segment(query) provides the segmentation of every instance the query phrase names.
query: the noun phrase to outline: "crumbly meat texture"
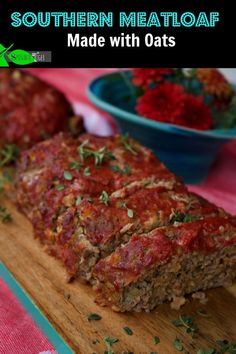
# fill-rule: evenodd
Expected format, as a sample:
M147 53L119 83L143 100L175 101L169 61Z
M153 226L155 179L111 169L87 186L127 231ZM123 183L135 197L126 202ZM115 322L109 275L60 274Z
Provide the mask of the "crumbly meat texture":
M47 137L65 129L68 123L68 118L74 114L71 106L63 94L53 87L29 73L18 69L0 69L0 147L9 144L14 144L23 149L27 148L39 141L43 140Z
M146 235L133 235L131 239L127 244L120 247L108 257L99 261L94 268L93 274L97 280L96 290L98 303L112 307L116 311L139 311L144 310L149 311L159 304L196 291L230 284L236 279L236 217L208 217L204 219L156 229Z

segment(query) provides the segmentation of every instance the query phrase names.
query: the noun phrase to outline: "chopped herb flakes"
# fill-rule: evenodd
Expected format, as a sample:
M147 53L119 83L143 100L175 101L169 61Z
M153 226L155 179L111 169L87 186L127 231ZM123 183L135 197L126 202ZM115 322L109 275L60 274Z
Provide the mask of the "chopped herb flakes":
M0 206L0 219L3 223L7 223L12 221L12 217L10 213L8 213L7 209L4 207Z
M79 198L78 196L75 203L77 207L81 202L82 200L82 198L80 195Z
M69 181L71 181L73 178L72 174L68 171L65 171L64 174L64 178Z
M153 339L154 344L156 345L160 343L160 338L158 336L154 336Z
M14 163L19 155L19 151L18 147L14 144L6 144L0 151L0 167L2 167L12 163L13 161Z
M123 135L121 135L121 142L124 147L125 151L132 153L133 155L137 155L137 152L132 145L132 144L129 143L129 135L127 134Z
M178 351L183 351L184 348L183 345L182 341L180 339L176 338L173 342L173 344L174 348Z
M117 205L119 206L117 207L124 208L126 207L126 202L124 201L119 201Z
M127 210L127 214L129 218L133 218L134 216L134 211L133 210L128 208Z
M81 167L78 161L71 161L69 164L69 168L72 169L77 170L79 172Z
M91 175L90 168L88 167L86 167L83 172L84 176L86 176L86 177Z
M59 191L65 190L63 189L65 188L63 184L58 184L58 186L57 184L55 188Z
M184 222L188 222L196 220L197 216L196 215L192 215L186 214L182 212L176 211L174 215L172 217L170 221L172 225L173 224L176 222L180 222L180 223Z
M105 204L107 207L109 203L109 197L106 191L102 191L102 193L99 199L100 201L101 202Z
M114 353L111 349L113 345L114 344L118 342L120 340L116 338L106 337L104 338L104 342L107 347L107 351L103 352L107 354L112 354Z
M124 328L123 326L123 330L126 334L130 335L133 335L133 333L132 329L126 326Z
M129 175L131 172L131 170L129 166L127 164L124 168L124 169L121 168L117 165L114 165L110 166L110 168L113 172L118 173L120 173L122 175Z
M88 316L88 320L91 321L97 321L102 319L102 318L99 314L95 313L90 313Z

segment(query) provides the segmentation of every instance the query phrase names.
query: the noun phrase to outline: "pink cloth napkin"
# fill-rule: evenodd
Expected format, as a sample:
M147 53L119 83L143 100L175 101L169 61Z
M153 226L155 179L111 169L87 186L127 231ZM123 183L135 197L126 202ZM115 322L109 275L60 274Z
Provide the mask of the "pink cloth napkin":
M0 277L0 354L55 354L57 353L54 348L40 329L34 321L26 311L12 292L2 279Z
M30 69L34 74L39 76L57 87L64 92L71 101L75 103L76 110L84 115L87 129L91 132L103 135L108 135L118 131L117 126L112 118L106 113L96 108L88 99L86 93L87 87L90 81L99 75L109 71L113 71L116 69ZM225 209L232 214L236 214L236 140L224 146L211 170L209 175L206 181L200 185L194 186L189 186L189 189L199 194Z

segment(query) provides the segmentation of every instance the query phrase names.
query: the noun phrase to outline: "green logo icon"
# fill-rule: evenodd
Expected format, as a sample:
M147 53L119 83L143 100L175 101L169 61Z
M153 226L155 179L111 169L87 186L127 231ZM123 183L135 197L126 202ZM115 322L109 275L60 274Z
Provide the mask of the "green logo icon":
M26 51L19 49L14 50L10 51L10 50L14 45L15 44L11 44L8 48L5 48L1 43L0 45L0 67L9 67L9 62L11 62L17 65L27 65L36 62L36 60L32 55L32 54Z

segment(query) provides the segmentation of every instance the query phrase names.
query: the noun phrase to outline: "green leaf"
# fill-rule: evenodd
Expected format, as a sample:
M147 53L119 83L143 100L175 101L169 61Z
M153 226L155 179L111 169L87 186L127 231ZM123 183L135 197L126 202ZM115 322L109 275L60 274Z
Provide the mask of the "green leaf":
M7 54L9 59L15 64L20 65L27 65L36 62L35 58L33 57L31 53L28 52L23 50L18 49L12 51L8 54Z
M3 54L1 57L0 55L0 67L9 67L9 65L4 56Z
M107 192L106 191L102 191L102 193L100 197L99 198L100 202L104 203L107 207L109 203L109 196Z
M82 198L80 195L79 198L78 196L75 203L77 207L81 202L82 200Z
M73 178L72 174L68 171L65 171L64 174L64 178L69 181L71 181Z
M8 213L7 209L4 207L0 206L0 219L3 223L7 223L12 221L12 217L10 213Z
M126 326L124 327L123 328L124 332L129 335L133 335L133 333L132 329Z
M18 156L19 156L19 148L14 144L6 144L0 151L0 167L2 167L10 164L16 161Z
M174 348L178 351L183 351L183 345L181 340L177 338L176 338L173 343Z
M90 169L91 168L87 167L83 170L85 171L83 173L85 177L86 175L86 177L91 175Z
M158 336L154 336L153 339L154 344L156 345L160 343L160 338Z
M63 184L58 184L56 187L57 190L60 191L64 190L64 188L65 188Z
M133 218L134 217L134 213L133 210L128 208L127 210L127 214L129 218Z
M88 316L88 320L91 321L95 320L96 321L103 319L102 318L99 314L95 313L90 313Z

